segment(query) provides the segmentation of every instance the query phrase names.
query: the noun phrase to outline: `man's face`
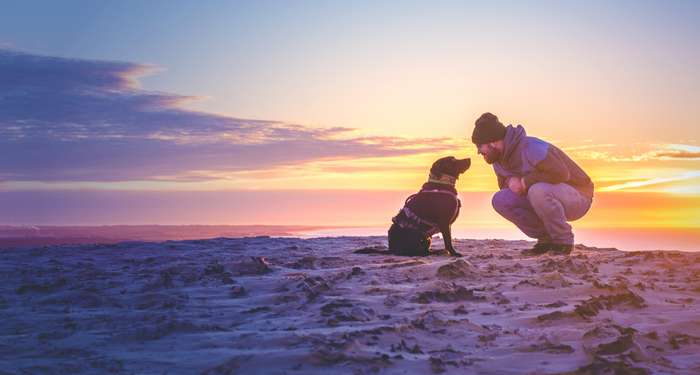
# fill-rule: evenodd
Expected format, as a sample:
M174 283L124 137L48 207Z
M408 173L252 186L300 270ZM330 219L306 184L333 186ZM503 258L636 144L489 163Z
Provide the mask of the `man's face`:
M499 160L501 156L501 151L496 147L495 147L493 143L483 144L477 145L478 154L483 155L484 160L489 164L492 164Z

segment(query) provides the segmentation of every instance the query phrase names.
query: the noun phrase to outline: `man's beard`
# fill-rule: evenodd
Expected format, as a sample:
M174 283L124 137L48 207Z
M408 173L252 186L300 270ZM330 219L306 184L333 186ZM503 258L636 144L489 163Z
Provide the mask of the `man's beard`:
M500 159L501 155L501 152L497 149L493 148L489 148L487 152L483 154L483 156L485 160L488 164L492 164L496 162Z

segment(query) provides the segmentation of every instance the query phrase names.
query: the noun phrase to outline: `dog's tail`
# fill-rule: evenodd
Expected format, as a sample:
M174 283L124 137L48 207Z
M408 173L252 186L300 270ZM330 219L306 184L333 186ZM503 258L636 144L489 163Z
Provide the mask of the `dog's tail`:
M353 253L358 254L376 254L389 255L393 255L393 254L387 247L382 245L377 245L379 246L372 246L366 247L353 251Z

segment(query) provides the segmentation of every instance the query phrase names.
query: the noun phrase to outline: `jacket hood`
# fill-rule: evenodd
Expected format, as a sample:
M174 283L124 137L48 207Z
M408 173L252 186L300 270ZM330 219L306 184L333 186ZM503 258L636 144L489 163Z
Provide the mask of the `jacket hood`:
M522 125L518 125L515 127L512 125L508 125L506 128L506 134L504 140L504 149L502 159L504 161L509 159L515 150L519 148L520 142L527 137L526 132Z

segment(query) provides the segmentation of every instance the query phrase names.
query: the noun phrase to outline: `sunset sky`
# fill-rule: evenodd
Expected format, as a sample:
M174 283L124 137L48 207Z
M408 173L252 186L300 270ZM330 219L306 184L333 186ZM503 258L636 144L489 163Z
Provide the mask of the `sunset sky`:
M376 226L388 223L409 193L420 188L434 159L448 155L473 158L472 168L457 183L465 206L457 226L511 227L490 209L490 196L497 188L493 171L477 154L469 139L475 119L484 111L494 112L505 124L522 124L528 133L560 146L590 174L597 188L593 211L581 221L581 227L700 229L700 2L696 1L148 1L4 1L0 18L0 224L310 224Z

